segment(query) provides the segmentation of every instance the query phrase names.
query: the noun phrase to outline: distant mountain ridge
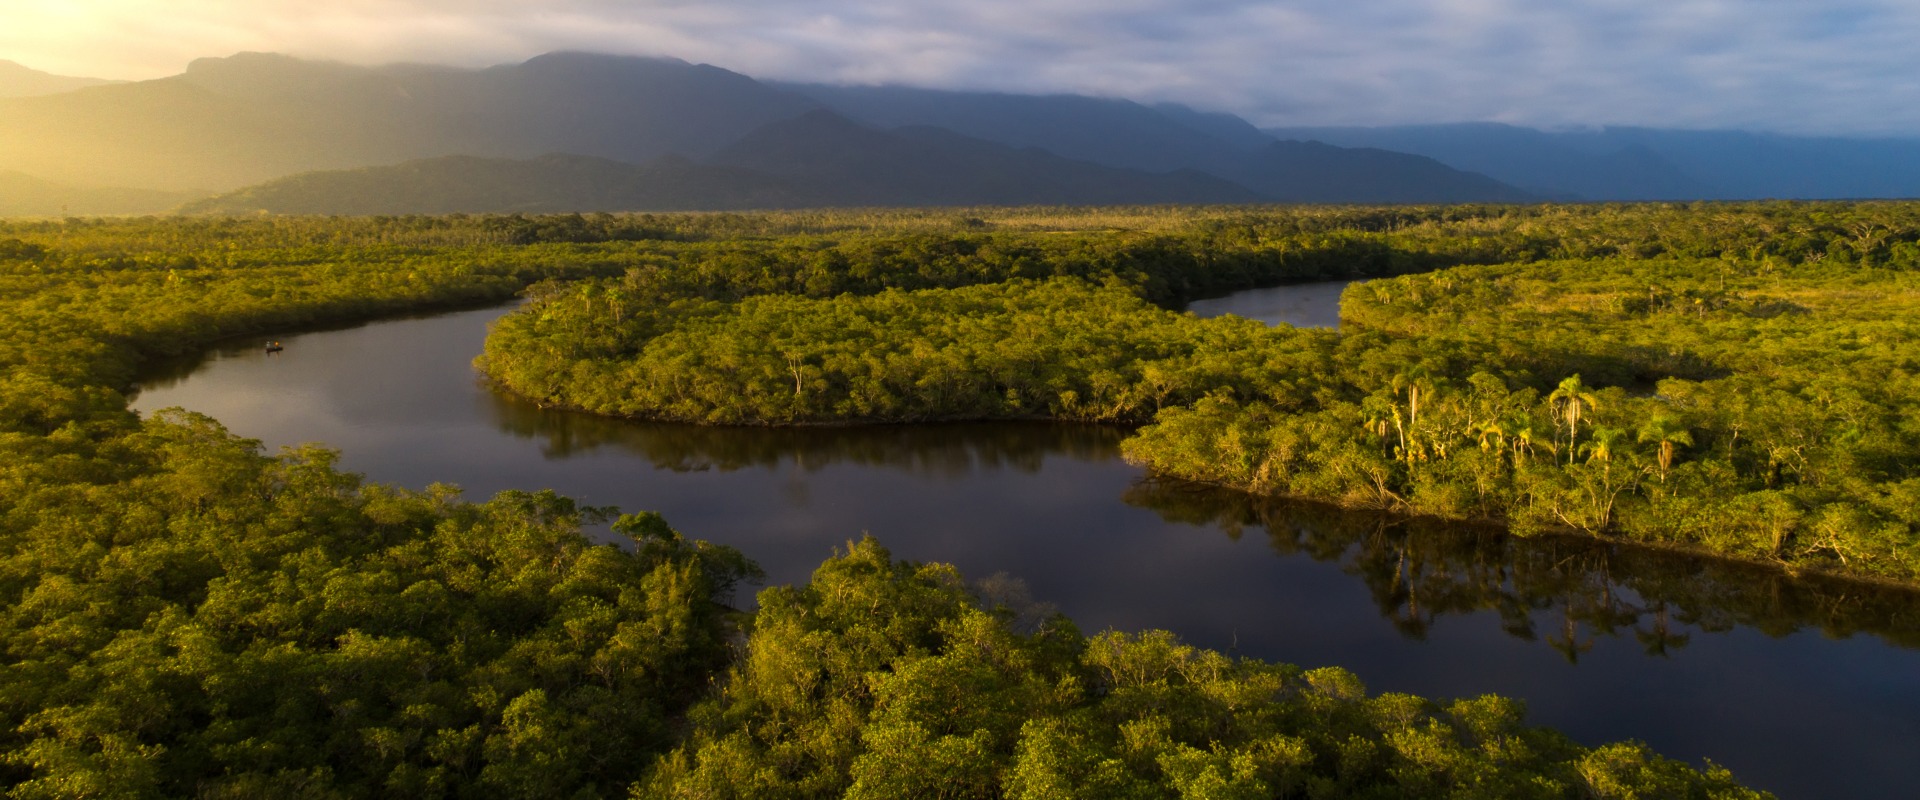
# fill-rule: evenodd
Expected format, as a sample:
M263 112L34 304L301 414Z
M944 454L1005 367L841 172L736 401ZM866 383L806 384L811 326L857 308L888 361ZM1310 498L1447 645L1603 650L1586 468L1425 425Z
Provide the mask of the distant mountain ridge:
M1538 193L1589 200L1816 199L1920 197L1920 139L1851 139L1835 137L1800 137L1732 131L1685 131L1624 127L1571 131L1543 131L1492 123L1353 128L1304 127L1267 129L1274 136L1315 139L1344 147L1374 147L1427 156L1457 168L1477 172Z
M78 186L45 180L18 172L0 171L0 217L52 217L110 215L143 215L164 213L197 196L190 193L107 187Z
M877 128L938 127L968 136L1024 148L1041 148L1065 157L1112 166L1158 172L1195 168L1229 178L1238 158L1263 146L1272 139L1246 124L1251 136L1220 136L1203 125L1204 116L1190 111L1170 113L1129 101L1068 95L1038 96L933 90L902 87L858 87L797 84L779 84L849 118Z
M879 131L824 109L762 127L700 162L667 158L642 166L558 153L531 160L440 157L380 167L301 173L186 205L184 213L380 214L494 212L727 210L817 207L1021 205L1240 204L1268 202L1522 202L1533 198L1482 176L1469 176L1419 156L1281 142L1243 158L1254 176L1276 189L1268 194L1191 168L1155 173L1065 158L1039 148L1018 148L923 125Z
M441 157L381 167L302 173L193 203L181 208L182 213L381 214L499 212L735 210L846 206L1040 204L1248 203L1261 196L1230 182L1193 172L1155 174L1068 160L1039 150L1021 150L936 129L873 130L823 110L764 127L700 164L675 157L640 166L583 156L556 154L530 160Z
M852 118L879 127L930 126L1016 146L1041 148L1065 157L1109 166L1160 172L1190 170L1237 182L1269 201L1331 203L1535 202L1544 198L1422 157L1330 147L1309 142L1282 143L1234 115L1201 112L1176 104L1148 106L1123 100L1064 95L1034 96L892 87L845 87L804 84L780 84Z
M30 68L12 61L0 60L0 98L40 96L67 92L91 86L111 84L117 81L94 78L57 75Z
M515 64L476 70L416 65L361 67L261 53L195 61L181 76L95 88L51 96L0 100L0 167L60 180L166 189L230 189L305 171L362 167L451 154L524 159L558 151L640 164L666 155L703 156L759 127L815 108L815 103L725 70L676 60L556 53Z
M406 63L367 67L257 53L197 60L180 76L0 100L0 169L70 186L114 186L203 196L227 191L222 207L433 209L454 204L474 210L933 204L1334 202L1415 203L1920 196L1920 140L1852 140L1621 128L1551 133L1496 124L1261 130L1234 115L1106 98L761 82L725 69L670 59L560 52L480 70ZM449 191L461 201L435 199L431 191Z
M526 160L447 156L376 167L302 173L187 204L178 210L187 214L252 214L389 215L470 213L540 213L626 211L732 210L790 208L822 204L805 190L771 176L744 170L695 164L683 159L667 158L642 166L586 156L554 154Z
M1372 148L1343 148L1316 141L1275 141L1245 159L1239 173L1246 184L1277 201L1311 203L1462 203L1473 202L1524 203L1539 202L1541 197L1502 183L1484 175L1457 170L1429 157Z
M1190 170L1159 173L1113 167L1069 159L1039 148L1016 148L934 127L916 126L883 131L861 126L825 109L762 128L713 155L712 163L756 170L812 185L838 205L957 205L1189 203L1258 203L1262 196L1230 181Z
M194 208L237 207L437 210L792 207L807 204L1242 203L1274 199L1365 202L1517 199L1524 196L1478 177L1439 175L1429 168L1395 186L1391 169L1369 164L1366 178L1338 168L1275 170L1262 133L1235 116L1117 100L765 84L721 68L666 59L559 53L479 70L407 64L364 67L254 52L196 61L178 77L0 102L0 152L0 168L82 182L174 190L244 190ZM671 155L737 171L643 167ZM574 161L542 159L551 153L605 160L602 176ZM1354 186L1389 186L1390 192L1354 192ZM432 191L450 191L459 201L430 197Z

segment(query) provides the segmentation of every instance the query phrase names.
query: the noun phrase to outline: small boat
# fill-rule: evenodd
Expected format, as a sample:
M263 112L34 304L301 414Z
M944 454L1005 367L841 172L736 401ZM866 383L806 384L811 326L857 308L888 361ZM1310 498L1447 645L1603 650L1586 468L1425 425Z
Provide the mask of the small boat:
M273 341L265 344L265 352L270 353L277 353L285 349L279 341Z

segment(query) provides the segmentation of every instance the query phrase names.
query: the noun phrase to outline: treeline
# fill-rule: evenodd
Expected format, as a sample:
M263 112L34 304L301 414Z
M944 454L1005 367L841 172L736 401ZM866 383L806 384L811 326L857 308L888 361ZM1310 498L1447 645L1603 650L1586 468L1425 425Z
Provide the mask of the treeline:
M120 393L144 359L203 348L226 336L505 299L533 280L585 271L515 263L484 253L427 254L394 248L241 247L221 237L193 237L175 248L116 248L114 239L180 235L167 223L16 226L0 238L0 684L0 781L13 797L213 797L491 794L535 797L555 787L617 794L645 764L600 758L599 752L666 747L672 720L728 658L722 600L729 581L752 571L739 555L666 536L645 517L627 525L648 541L631 552L591 545L578 534L580 508L550 495L510 493L485 504L462 503L450 487L415 493L362 485L319 449L268 458L209 419L183 413L137 419Z
M673 724L730 658L724 601L733 582L755 571L737 552L684 540L653 516L626 517L614 526L636 540L634 549L590 544L578 529L583 510L551 494L506 493L482 504L460 502L451 488L415 493L365 485L331 467L332 454L311 449L269 460L207 419L181 414L143 422L89 463L84 502L58 505L42 489L11 510L7 535L0 584L8 608L0 620L0 722L0 777L13 797L596 796L616 795L646 771L645 755L674 745Z
M395 216L13 220L0 224L0 239L12 238L62 251L125 254L154 250L185 252L207 249L392 246L462 248L553 243L708 242L824 237L829 238L1119 232L1209 238L1228 249L1295 236L1333 233L1374 237L1402 252L1470 253L1478 263L1611 257L1653 258L1662 256L1756 260L1788 264L1827 259L1880 266L1911 266L1920 262L1920 222L1910 204L1897 202L1818 202L1696 203L1549 205L1187 207L862 209L745 213Z
M1920 208L1903 204L1733 205L1323 212L1324 216L1206 217L1173 231L865 236L824 245L810 238L686 245L676 261L627 270L623 276L541 288L524 310L499 322L480 363L503 387L543 402L632 417L739 425L1033 417L1149 424L1125 446L1128 457L1162 475L1356 506L1500 522L1520 531L1574 531L1905 582L1920 577L1920 476L1913 404L1913 258ZM1343 336L1182 317L1159 308L1222 289L1298 278L1361 277L1423 271L1350 290ZM1591 258L1537 261L1574 252Z
M1432 517L1383 515L1175 480L1146 480L1131 486L1123 500L1172 522L1220 529L1232 538L1253 537L1277 553L1333 563L1368 587L1380 614L1408 637L1423 638L1446 617L1494 613L1508 636L1544 643L1575 663L1602 638L1632 639L1650 655L1668 655L1687 647L1694 631L1722 632L1744 627L1778 637L1809 629L1836 639L1867 633L1899 647L1920 646L1920 611L1913 589L1816 575L1790 575L1765 565L1729 559L1702 558L1579 536L1512 536L1491 525L1465 525Z
M1349 361L1347 394L1309 408L1255 396L1217 397L1163 413L1124 446L1130 458L1164 473L1253 490L1450 517L1500 520L1520 530L1570 529L1794 565L1911 581L1920 575L1920 452L1916 296L1920 273L1811 263L1789 268L1752 262L1612 260L1461 269L1356 286L1344 297L1343 312L1360 329L1342 347L1398 355Z
M537 294L532 309L497 322L480 364L498 382L524 395L604 414L718 424L767 424L1040 418L1091 421L1144 422L1162 407L1193 402L1204 392L1230 387L1271 396L1288 390L1266 379L1282 361L1310 358L1314 347L1237 317L1202 322L1152 306L1122 286L1097 288L1075 279L1059 279L821 299L765 294L733 303L705 300L626 305L616 290L582 282L560 299Z
M729 589L757 572L740 553L685 539L652 514L617 519L629 548L590 544L580 523L612 515L547 494L514 492L473 504L446 486L415 492L363 484L317 447L268 456L204 417L176 412L136 418L121 393L144 360L203 348L222 338L504 299L535 280L626 274L678 240L579 236L574 218L535 219L531 244L465 237L495 220L70 221L0 226L0 782L15 797L566 797L699 793L714 784L809 796L893 792L933 782L961 796L1059 796L1059 787L1110 786L1151 797L1290 792L1312 796L1751 796L1718 768L1698 771L1629 743L1589 749L1520 723L1517 704L1492 697L1444 705L1402 695L1367 696L1348 674L1239 661L1181 647L1162 634L1079 636L1064 619L1029 620L970 590L949 569L899 564L868 543L829 563L814 586L771 590L754 621L732 619Z
M1520 704L1494 695L1442 703L1400 693L1369 696L1356 676L1337 668L1306 670L1191 648L1162 632L1084 636L1062 617L1038 617L966 582L948 566L899 563L870 539L824 563L808 585L764 590L746 651L710 696L689 712L687 735L634 790L642 798L1099 798L1396 798L1757 797L1718 768L1696 771L1630 742L1585 748L1549 731L1523 726Z

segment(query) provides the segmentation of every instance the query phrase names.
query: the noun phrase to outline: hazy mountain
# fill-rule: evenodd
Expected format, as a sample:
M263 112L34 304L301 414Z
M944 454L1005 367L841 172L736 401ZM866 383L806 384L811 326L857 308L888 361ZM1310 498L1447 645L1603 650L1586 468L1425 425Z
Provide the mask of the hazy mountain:
M411 161L396 165L298 174L195 202L179 209L187 214L291 214L378 215L467 213L719 210L786 208L817 205L819 201L801 189L772 176L734 168L696 164L672 157L641 166L592 157L556 154L528 160L452 156Z
M411 161L391 166L302 173L186 205L183 213L386 214L517 212L713 210L871 205L1226 203L1258 201L1260 197L1240 186L1197 173L1150 174L1064 159L1039 150L1013 148L931 128L874 131L823 110L763 127L701 164L673 157L642 166L574 155L550 155L528 161L457 156Z
M837 205L868 205L1225 203L1257 202L1262 197L1230 181L1188 170L1158 173L1117 168L1065 158L1037 148L1018 148L923 125L882 131L862 126L830 111L817 111L758 130L714 155L709 163L752 169L812 186Z
M1336 203L1399 203L1538 202L1541 198L1482 175L1458 170L1427 157L1370 148L1343 148L1316 141L1275 141L1247 159L1239 173L1250 188L1281 202Z
M638 163L670 154L701 156L761 126L815 107L813 102L722 69L672 60L560 53L482 70L410 65L359 67L258 53L195 61L183 75L137 83L96 87L59 95L0 100L0 167L77 182L112 183L158 188L235 187L303 171L364 166L446 155L528 158L551 152L567 152Z
M1183 107L1153 108L1128 101L1069 95L1040 96L931 90L900 87L858 87L792 84L786 86L849 118L880 129L925 126L943 128L960 134L1017 147L1038 147L1067 158L1111 166L1159 172L1192 167L1230 178L1237 157L1272 140L1235 116L1202 114Z
M53 182L16 172L0 171L0 217L26 216L47 217L62 217L70 215L139 215L163 213L199 195L186 193L107 187L85 187Z
M1188 202L1399 202L1526 201L1536 196L1423 158L1372 149L1279 142L1233 115L1080 96L1025 96L880 87L772 86L723 69L676 60L559 53L482 70L407 64L365 67L263 54L196 60L181 76L0 101L0 167L68 183L182 190L256 189L229 202L286 208L298 196L328 196L327 208L367 208L376 198L353 200L352 184L436 186L488 208L554 208L552 192L565 185L584 193L567 204L734 208L820 202L842 204ZM1609 131L1617 141L1588 141L1497 126L1427 129L1330 129L1314 137L1341 146L1397 136L1451 164L1550 195L1698 197L1739 163L1713 161L1713 142L1671 144L1646 132ZM665 172L639 177L618 170L596 184L551 163L514 166L483 161L415 162L459 155L506 163L550 153L566 153L634 165L676 155L783 179L764 186L735 173ZM499 184L517 169L537 184L518 194ZM430 198L415 193L394 205L422 209ZM719 182L705 195L687 182L698 178ZM399 164L357 175L309 175ZM1781 144L1758 139L1742 152ZM842 115L805 114L827 107Z
M110 84L116 82L102 79L56 75L29 68L12 61L0 60L0 98L27 97L61 93L91 86Z
M1239 116L1223 112L1202 112L1177 103L1160 103L1152 106L1154 110L1172 121L1245 151L1259 150L1276 139Z
M1369 128L1297 128L1268 130L1275 135L1317 139L1349 147L1376 147L1428 156L1455 167L1475 171L1545 195L1573 195L1593 200L1920 197L1920 140L1799 137L1731 131L1686 131L1628 128L1548 132L1493 123Z
M929 90L898 87L853 87L794 84L788 87L849 117L877 127L929 126L1019 147L1039 147L1063 157L1105 165L1159 172L1196 170L1246 186L1267 197L1290 202L1395 202L1536 201L1540 198L1479 175L1470 175L1425 158L1329 147L1314 148L1295 143L1276 145L1274 137L1232 114L1200 112L1178 104L1147 106L1127 101L1066 95L1034 96Z
M1635 128L1607 128L1585 135L1612 145L1643 147L1698 178L1715 192L1709 196L1732 199L1759 198L1920 198L1920 139L1861 139L1830 137L1802 137L1735 131L1684 131Z
M1540 194L1591 199L1687 199L1707 196L1711 190L1650 150L1619 146L1513 126L1487 123L1472 124L1370 128L1297 128L1269 130L1276 135L1309 138L1349 147L1373 147L1427 156L1457 168L1476 172Z

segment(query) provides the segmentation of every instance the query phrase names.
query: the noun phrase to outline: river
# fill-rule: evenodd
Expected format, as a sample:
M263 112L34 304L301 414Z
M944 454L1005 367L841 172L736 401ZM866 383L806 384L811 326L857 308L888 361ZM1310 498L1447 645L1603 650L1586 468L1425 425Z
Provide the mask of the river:
M1452 697L1497 693L1525 699L1533 722L1557 727L1584 743L1636 738L1675 758L1721 763L1746 782L1790 798L1903 796L1920 776L1920 595L1837 582L1793 581L1772 571L1570 540L1518 540L1495 531L1251 499L1231 493L1153 482L1117 457L1123 431L1095 426L980 424L784 430L708 428L625 422L541 409L487 390L470 368L497 308L386 321L358 327L281 336L286 350L270 356L249 340L150 371L133 406L144 413L174 405L207 414L271 449L315 441L343 451L343 467L400 486L454 483L478 500L508 488L551 488L587 503L661 512L686 534L738 547L764 567L773 583L797 582L848 540L871 533L901 558L952 562L975 580L991 577L1071 616L1084 630L1165 628L1196 645L1305 666L1341 665L1355 671L1372 690ZM1314 284L1252 302L1241 296L1194 304L1195 313L1230 312L1299 324L1335 324L1338 290Z

